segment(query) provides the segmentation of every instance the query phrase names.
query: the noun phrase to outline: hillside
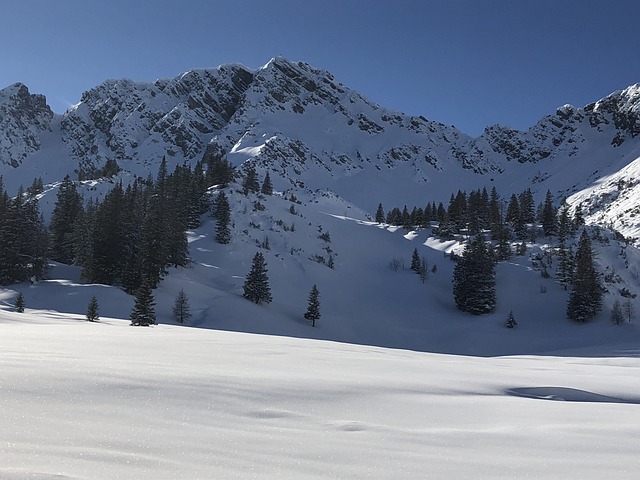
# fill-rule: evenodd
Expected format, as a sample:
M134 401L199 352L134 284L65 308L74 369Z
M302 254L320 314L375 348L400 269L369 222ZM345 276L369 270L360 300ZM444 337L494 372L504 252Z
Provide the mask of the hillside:
M230 197L233 223L231 244L222 246L214 241L215 222L205 213L202 226L188 231L190 266L172 269L155 291L159 320L168 324L174 299L182 287L189 296L193 312L191 326L312 338L424 351L487 356L577 350L607 355L636 347L640 333L635 323L615 328L608 322L609 311L623 289L640 292L639 253L628 241L605 229L596 244L599 271L610 278L601 314L586 327L566 321L567 292L552 278L557 264L550 263L551 279L541 276L540 259L554 248L558 240L540 237L528 242L526 255L513 257L497 266L497 307L494 313L479 318L460 313L454 306L451 290L453 263L447 254L461 251L462 236L443 243L426 227L410 232L371 220L377 206L423 206L430 201L446 202L455 191L497 186L504 198L530 187L539 202L549 189L557 203L566 196L573 207L581 205L589 225L613 227L626 237L638 237L636 168L639 156L638 84L582 108L565 105L523 133L499 126L488 127L479 138L468 137L451 126L387 110L340 83L328 72L278 57L257 70L237 65L188 72L176 78L147 83L112 79L85 93L78 104L62 115L52 115L42 96L32 94L20 83L0 91L1 136L0 169L6 189L12 194L41 176L45 189L39 196L40 211L49 219L63 175L90 177L77 185L85 200L100 200L120 179L124 185L156 175L162 157L171 168L184 163L191 166L204 157L221 155L235 166L239 177L226 190ZM92 294L99 298L104 316L127 319L134 300L116 287L81 282L79 268L56 264L48 278L33 285L17 284L1 290L5 309L9 308L18 291L23 291L29 308L82 315ZM255 306L242 297L242 287L255 251L265 253L274 302L266 306ZM240 194L241 173L251 164L262 178L269 171L275 191L270 197ZM314 283L320 290L322 317L315 329L308 326L303 318L308 293ZM434 271L423 284L407 267L415 247ZM110 179L98 174L108 161L115 161L122 170ZM517 316L519 327L511 331L502 326L510 310ZM407 268L390 269L392 262Z

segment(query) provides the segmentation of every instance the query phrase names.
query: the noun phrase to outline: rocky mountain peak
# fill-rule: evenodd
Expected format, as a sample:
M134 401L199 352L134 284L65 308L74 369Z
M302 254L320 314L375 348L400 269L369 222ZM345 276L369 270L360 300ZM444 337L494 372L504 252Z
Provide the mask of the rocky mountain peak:
M22 163L29 155L39 150L41 145L40 132L50 130L51 121L54 115L47 103L44 95L30 93L27 87L21 83L16 83L0 91L0 163L16 167Z

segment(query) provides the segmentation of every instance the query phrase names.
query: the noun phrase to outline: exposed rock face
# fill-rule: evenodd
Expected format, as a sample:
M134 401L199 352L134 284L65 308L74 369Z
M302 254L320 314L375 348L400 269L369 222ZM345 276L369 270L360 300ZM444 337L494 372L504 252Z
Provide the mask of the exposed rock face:
M16 167L22 163L29 155L39 150L41 146L40 135L43 131L49 131L51 122L53 118L53 113L46 103L44 95L30 94L26 86L18 82L0 91L0 163Z
M42 95L31 95L21 83L0 90L0 165L18 166L41 148L43 135L52 130L53 119L61 126L50 135L75 168L90 171L103 167L107 160L116 160L121 167L138 174L155 170L163 156L172 163L195 162L206 152L226 153L231 163L254 162L259 170L272 170L275 188L331 188L341 195L357 196L358 189L378 189L382 200L406 198L406 202L442 198L453 188L473 188L493 182L506 184L505 190L512 191L532 186L536 192L551 189L559 198L579 191L606 174L612 174L635 160L640 130L640 83L582 108L565 105L524 132L497 125L486 128L483 134L473 139L453 127L415 116L409 116L380 107L337 81L330 73L299 62L278 58L255 70L239 65L189 71L177 77L149 83L110 79L83 94L80 103L55 120Z

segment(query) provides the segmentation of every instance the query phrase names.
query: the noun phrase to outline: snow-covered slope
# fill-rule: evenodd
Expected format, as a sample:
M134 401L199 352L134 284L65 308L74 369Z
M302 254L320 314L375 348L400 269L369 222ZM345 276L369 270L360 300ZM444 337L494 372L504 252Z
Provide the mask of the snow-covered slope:
M62 116L47 117L42 97L29 95L22 86L8 87L0 96L2 112L16 112L17 98L29 99L42 113L3 114L4 132L28 132L35 140L11 133L4 152L30 152L13 168L11 154L3 153L0 171L9 192L41 175L47 185L39 206L48 217L55 201L56 186L65 174L102 168L107 160L116 160L123 170L116 179L126 181L156 173L163 156L172 165L199 160L207 152L224 152L234 165L255 164L261 177L269 170L277 195L260 199L264 210L255 208L256 197L231 192L234 228L232 245L222 246L213 242L214 222L208 218L197 231L190 232L192 267L173 271L159 286L158 309L161 320L167 322L174 297L182 286L193 300L194 324L207 327L320 338L431 351L482 354L553 351L574 341L576 346L614 345L638 339L635 327L612 329L605 317L620 288L639 291L637 251L614 239L600 250L601 269L616 264L620 283L605 300L605 309L589 332L565 322L566 292L535 270L537 261L526 256L498 266L498 308L494 314L473 322L453 308L450 279L453 265L442 253L457 246L435 242L427 229L410 235L367 222L380 201L388 208L402 204L422 206L428 201L446 201L456 190L496 186L503 196L531 187L540 199L549 188L558 200L568 195L570 204L584 204L587 221L615 226L625 235L638 236L636 169L639 156L638 84L583 108L565 105L523 133L497 126L487 128L481 137L471 138L450 126L384 109L343 85L328 72L278 57L257 70L238 65L190 71L176 78L148 83L112 79L85 93L80 102ZM275 301L267 307L255 307L240 296L253 253L269 238L270 250L263 249L268 260ZM76 276L52 272L52 280L28 291L32 307L48 308L48 289L57 289L58 311L83 314L87 301L74 302L81 285ZM424 286L407 270L390 273L389 264L396 259L407 263L416 246L438 270ZM323 320L312 330L301 319L309 289L317 282L323 303ZM99 198L112 184L88 181L80 188L86 198ZM512 308L523 324L514 335L503 328L504 319ZM552 246L531 245L529 249L542 255ZM323 231L331 233L331 243L318 238ZM291 193L299 200L290 214ZM113 315L127 318L129 303L125 310ZM331 256L336 268L326 266Z
M1 480L54 479L115 479L163 480L207 478L295 479L398 478L497 479L579 478L584 480L633 479L637 468L640 414L637 384L638 358L587 358L578 356L481 358L430 354L303 339L281 338L161 325L144 329L128 327L128 322L105 317L96 325L74 316L28 310L23 314L0 311L2 435L0 475Z
M161 158L166 157L170 165L201 159L206 150L228 152L229 159L237 166L248 160L274 173L275 187L281 190L301 187L329 189L371 213L379 203L394 205L403 203L421 205L430 200L446 201L453 191L496 185L503 192L519 191L529 187L541 196L548 188L559 199L597 185L601 178L612 176L640 157L638 137L640 130L640 83L582 108L565 105L524 132L498 126L488 127L479 138L471 138L456 129L421 117L412 117L380 107L337 81L329 72L276 57L261 68L251 69L238 64L190 71L176 78L147 83L111 79L84 93L79 103L61 116L54 118L41 95L29 95L26 87L17 84L0 91L1 173L10 189L31 181L30 174L39 173L47 183L58 181L67 173L75 177L80 169L89 172L102 167L110 159L134 174L146 177L149 171L155 172ZM621 216L615 222L629 234L638 228L638 220L614 203L610 208ZM631 202L637 198L630 190Z

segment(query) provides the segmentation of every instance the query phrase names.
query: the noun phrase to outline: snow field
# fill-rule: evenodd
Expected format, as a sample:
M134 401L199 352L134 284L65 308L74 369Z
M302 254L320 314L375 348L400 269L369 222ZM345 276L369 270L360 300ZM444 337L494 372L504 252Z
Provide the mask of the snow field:
M128 322L107 318L95 325L78 318L42 318L39 312L27 310L26 314L0 312L2 432L0 478L90 478L94 479L257 478L430 478L630 478L637 464L640 417L637 381L639 358L517 357L484 358L431 354L310 340L226 332L161 325L149 328L128 327ZM566 401L544 399L550 392L566 395ZM607 396L609 402L595 401L596 395Z

